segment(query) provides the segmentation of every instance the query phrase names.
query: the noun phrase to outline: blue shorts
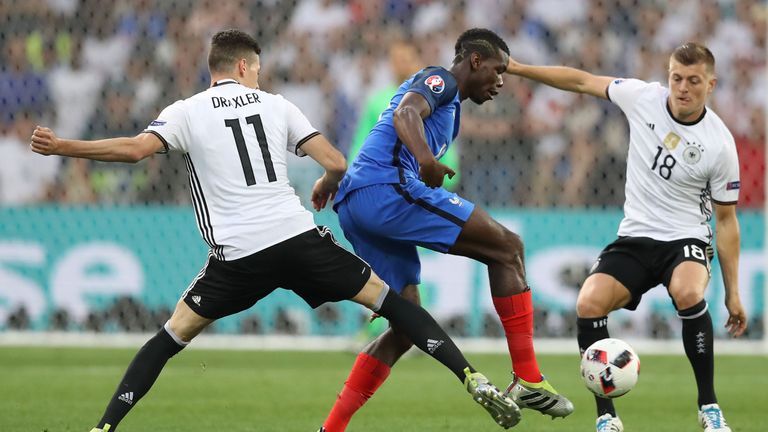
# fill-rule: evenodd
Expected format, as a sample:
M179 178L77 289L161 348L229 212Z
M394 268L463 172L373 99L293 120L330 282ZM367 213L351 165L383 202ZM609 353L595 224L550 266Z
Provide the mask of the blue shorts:
M407 284L420 284L420 263L417 251L417 245L444 253L452 247L476 205L442 188L431 189L417 179L407 179L406 184L376 184L351 191L335 208L338 213L341 228L357 254L369 263L373 269L391 288L400 293Z

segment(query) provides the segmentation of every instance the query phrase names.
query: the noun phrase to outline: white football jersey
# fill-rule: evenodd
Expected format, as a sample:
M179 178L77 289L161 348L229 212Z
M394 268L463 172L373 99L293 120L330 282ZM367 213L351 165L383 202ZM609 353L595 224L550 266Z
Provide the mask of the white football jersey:
M736 204L739 192L739 164L733 137L720 118L708 107L700 119L685 124L674 119L667 105L669 90L658 83L648 83L634 79L616 79L608 86L607 93L611 101L621 108L629 122L630 138L625 192L624 217L618 229L618 236L649 237L662 242L691 237L711 243L712 235L709 223L712 215L712 202L719 204Z
M287 151L305 157L299 146L318 133L298 108L281 96L246 87L233 80L221 80L210 88L187 99L178 101L164 109L145 131L156 135L161 139L168 150L183 152L189 174L191 196L200 233L211 249L211 255L220 260L232 260L247 256L316 227L311 213L303 207L287 177Z

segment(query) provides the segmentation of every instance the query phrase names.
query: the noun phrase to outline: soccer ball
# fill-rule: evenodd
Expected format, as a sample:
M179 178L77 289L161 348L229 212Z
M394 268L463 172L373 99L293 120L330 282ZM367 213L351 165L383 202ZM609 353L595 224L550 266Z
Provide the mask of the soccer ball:
M581 359L581 374L587 388L596 395L603 398L614 398L624 395L636 385L640 369L640 359L632 348L624 341L612 338L607 338L598 341L588 347Z

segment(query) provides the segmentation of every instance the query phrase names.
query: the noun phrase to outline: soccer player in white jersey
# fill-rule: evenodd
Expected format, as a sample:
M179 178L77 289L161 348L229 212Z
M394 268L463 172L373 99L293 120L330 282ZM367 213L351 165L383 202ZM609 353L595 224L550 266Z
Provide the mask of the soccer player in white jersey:
M171 318L137 353L108 404L105 413L92 432L114 432L125 415L149 390L166 363L214 320L245 310L279 287L292 290L314 308L325 302L349 299L372 309L399 327L421 349L445 365L462 381L474 400L482 405L503 428L514 426L521 418L517 405L472 368L452 341L425 310L394 293L360 258L339 246L327 228L315 226L312 214L303 207L287 179L286 150L311 157L326 169L312 189L312 205L319 212L335 194L347 166L344 157L312 126L298 108L280 96L258 90L260 45L250 36L238 30L226 30L213 36L208 60L212 87L168 107L138 136L88 141L60 139L48 128L36 127L31 139L31 150L46 155L54 154L106 161L137 162L154 154L171 150L183 152L189 173L191 193L200 233L211 249L206 264L181 297Z
M507 71L561 89L609 99L623 111L629 123L630 134L624 215L618 230L619 238L604 249L583 285L577 301L578 343L582 352L595 341L608 337L607 313L620 308L635 309L646 291L659 284L665 285L682 321L683 344L693 369L698 389L698 418L705 431L730 431L718 406L713 384L713 325L703 296L710 277L710 267L712 234L709 223L714 206L717 250L725 288L725 304L729 314L726 326L733 336L739 336L746 330L746 316L739 297L737 276L740 238L736 209L739 189L739 167L733 138L723 122L705 103L716 85L715 60L709 49L696 43L686 43L675 50L669 60L668 85L596 75L568 67L548 67L525 65L510 59ZM611 400L596 398L598 413L596 427L599 432L621 432L623 427Z

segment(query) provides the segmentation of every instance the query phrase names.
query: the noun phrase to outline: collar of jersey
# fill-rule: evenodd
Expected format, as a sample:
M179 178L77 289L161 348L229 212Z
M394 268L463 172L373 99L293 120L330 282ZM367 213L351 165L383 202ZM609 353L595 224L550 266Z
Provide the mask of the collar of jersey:
M224 79L214 82L212 86L214 87L222 85L231 84L239 84L239 82L233 79Z
M669 115L676 123L687 126L691 126L696 124L700 122L704 117L707 111L706 106L704 108L701 115L695 120L688 122L681 121L675 118L670 108L668 99L666 103L665 103L667 111Z

